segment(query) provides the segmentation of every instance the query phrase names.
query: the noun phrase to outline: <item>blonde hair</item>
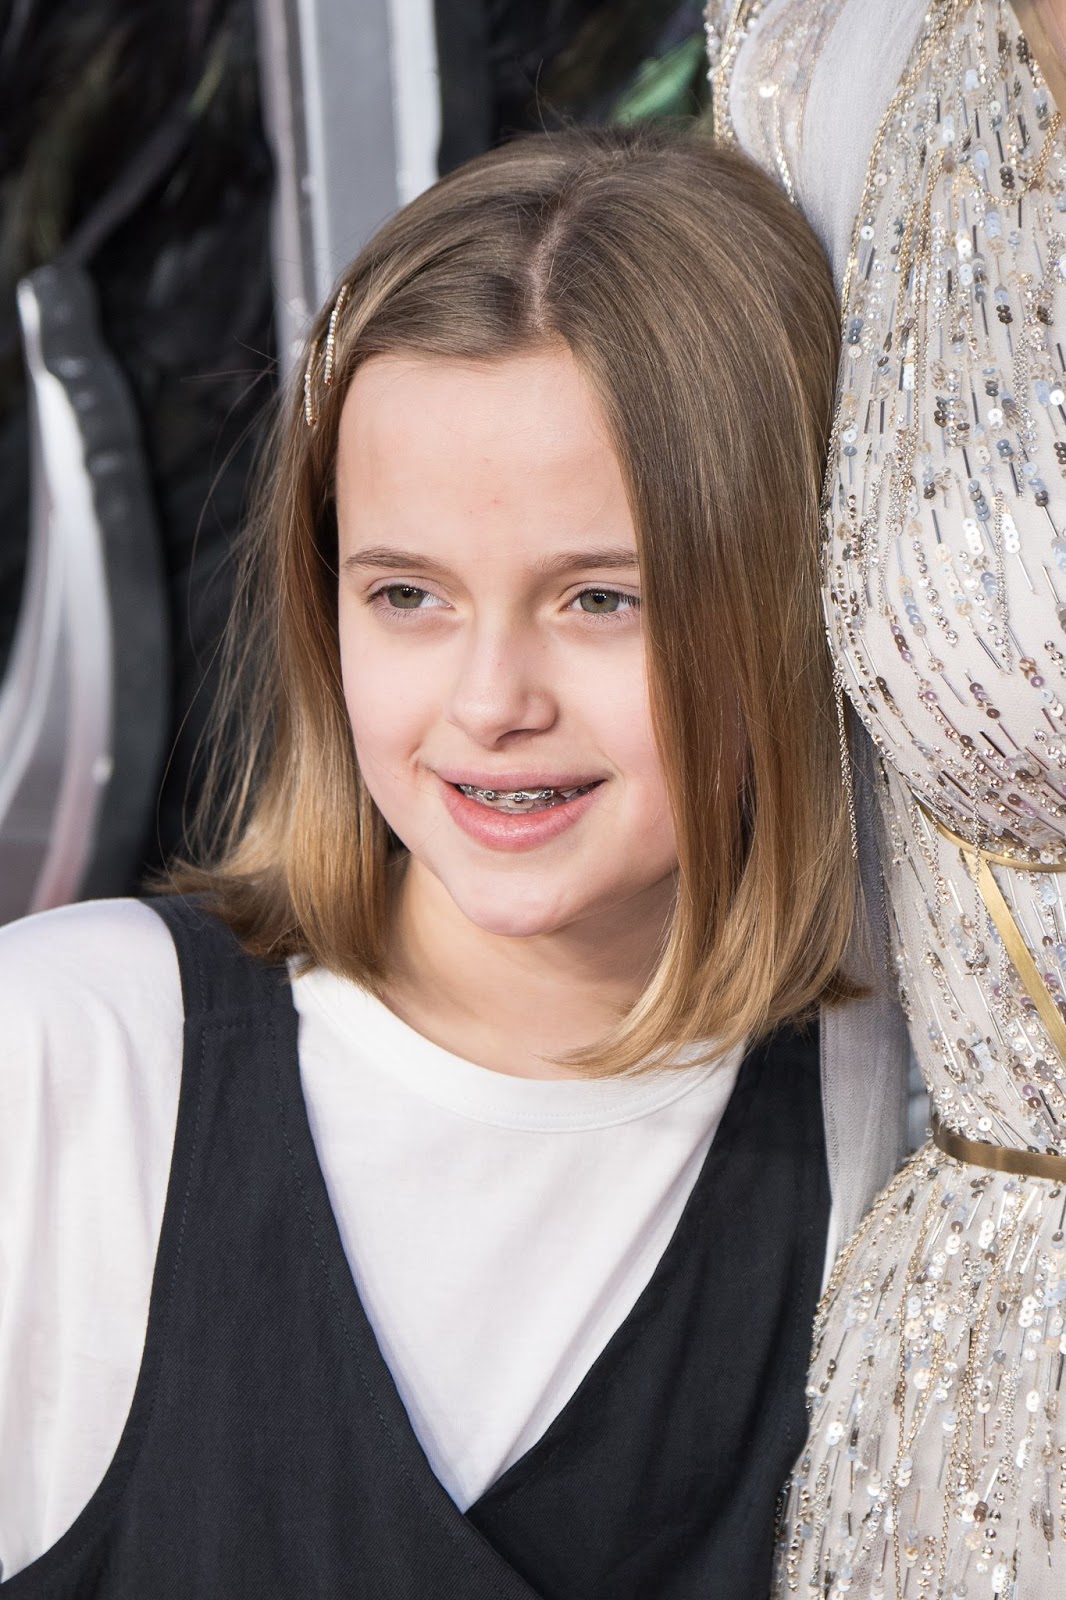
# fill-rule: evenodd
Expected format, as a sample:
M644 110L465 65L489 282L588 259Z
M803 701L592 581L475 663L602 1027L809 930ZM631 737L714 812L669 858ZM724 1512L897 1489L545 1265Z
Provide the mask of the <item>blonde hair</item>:
M252 953L277 958L298 955L379 991L385 982L389 860L398 849L359 775L341 688L336 618L336 535L333 488L340 408L357 367L370 356L395 353L490 361L563 339L597 393L622 468L637 529L652 710L673 806L679 857L675 911L653 979L605 1040L572 1058L590 1074L627 1071L699 1039L731 1045L856 991L840 973L856 897L848 817L819 592L820 487L838 357L838 309L832 281L814 235L772 181L735 153L700 136L639 132L532 136L470 163L431 188L384 226L344 275L340 312L322 311L310 337L307 394L316 425L307 426L304 393L295 386L276 430L247 549L240 600L231 625L230 695L214 785L225 784L224 821L198 865L176 868L171 887L203 893ZM739 790L732 759L738 719L746 755Z

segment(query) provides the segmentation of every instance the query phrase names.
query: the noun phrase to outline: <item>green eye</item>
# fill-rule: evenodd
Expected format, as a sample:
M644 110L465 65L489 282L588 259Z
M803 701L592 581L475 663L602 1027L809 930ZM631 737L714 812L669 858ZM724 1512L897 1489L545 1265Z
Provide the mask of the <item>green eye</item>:
M588 614L611 614L617 612L629 598L617 592L604 589L592 589L582 592L578 597L578 602L582 610Z
M419 588L408 585L392 585L378 592L386 597L390 606L396 609L411 610L419 608L422 601L425 597L426 592Z

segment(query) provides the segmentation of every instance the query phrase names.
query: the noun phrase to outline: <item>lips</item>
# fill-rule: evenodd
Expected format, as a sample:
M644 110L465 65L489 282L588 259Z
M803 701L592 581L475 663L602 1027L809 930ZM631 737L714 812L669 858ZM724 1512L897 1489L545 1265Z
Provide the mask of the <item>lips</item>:
M515 772L496 778L483 773L437 772L445 807L458 828L478 845L494 851L529 851L549 843L574 828L596 802L604 783L603 779L588 780L576 775L551 774L559 781L548 782Z

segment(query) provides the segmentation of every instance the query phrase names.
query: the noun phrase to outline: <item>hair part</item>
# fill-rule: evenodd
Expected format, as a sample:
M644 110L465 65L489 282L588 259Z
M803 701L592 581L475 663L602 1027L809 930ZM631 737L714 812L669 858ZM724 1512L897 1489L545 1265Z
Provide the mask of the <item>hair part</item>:
M296 383L278 423L250 529L229 642L229 672L211 788L224 792L223 825L205 844L201 865L176 868L171 886L203 894L255 955L302 958L378 990L385 986L390 864L397 848L358 771L342 690L336 615L335 469L340 411L357 367L380 354L495 361L562 339L596 392L626 484L638 538L647 662L654 723L672 802L679 854L675 913L651 983L603 1041L571 1058L591 1075L619 1072L668 1059L681 1047L707 1039L719 1050L858 992L841 969L855 910L856 878L820 593L820 490L838 360L838 302L825 259L809 228L773 182L737 153L698 135L642 130L529 136L464 166L415 200L380 230L344 276L346 302L335 324L329 387L321 381L328 306L308 340L317 425L305 425L303 392ZM744 755L741 782L735 780L737 733Z

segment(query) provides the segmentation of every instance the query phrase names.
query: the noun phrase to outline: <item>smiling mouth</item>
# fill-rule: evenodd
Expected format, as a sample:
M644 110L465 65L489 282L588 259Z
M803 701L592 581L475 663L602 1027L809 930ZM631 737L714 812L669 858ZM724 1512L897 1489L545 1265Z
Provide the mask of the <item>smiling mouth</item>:
M523 815L563 805L589 792L597 786L595 781L582 786L564 789L546 788L509 790L482 789L471 785L460 784L454 785L466 798L495 811L513 815Z

